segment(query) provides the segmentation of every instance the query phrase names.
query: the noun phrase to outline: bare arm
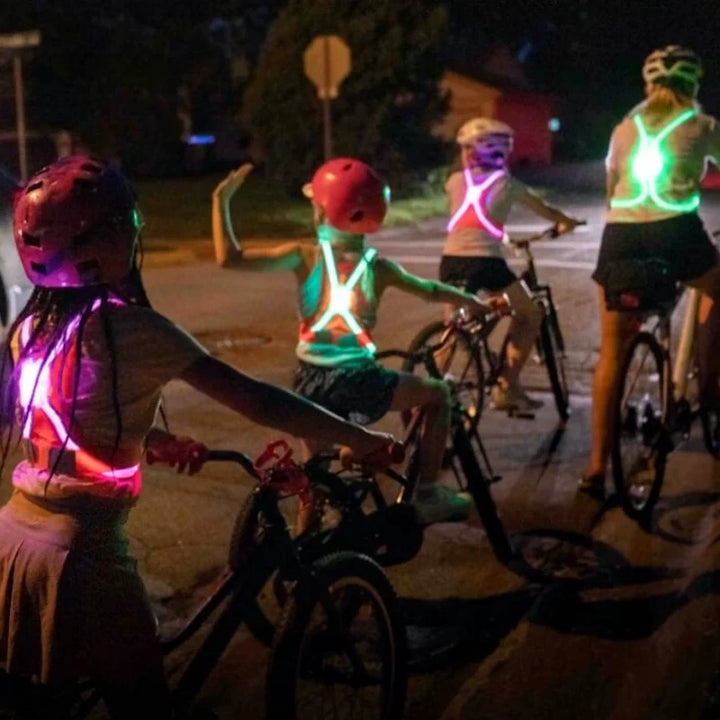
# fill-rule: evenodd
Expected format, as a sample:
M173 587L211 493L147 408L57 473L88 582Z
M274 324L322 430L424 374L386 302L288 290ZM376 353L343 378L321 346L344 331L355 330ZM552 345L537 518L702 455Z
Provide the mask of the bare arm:
M197 360L186 370L180 378L202 393L258 424L269 427L299 437L317 440L326 445L339 444L349 446L362 457L388 444L392 437L385 434L371 432L348 422L295 394L283 389L248 376L218 359L208 355Z
M560 232L567 232L571 230L578 224L578 220L567 215L558 209L553 207L546 203L534 192L528 188L525 187L519 199L522 204L536 214L558 225Z
M269 247L258 247L242 249L235 234L230 213L230 202L236 191L243 183L254 167L247 163L231 173L217 185L212 194L212 226L214 247L217 264L225 268L231 267L246 270L266 271L281 270L296 270L302 261L299 242L289 242Z
M608 170L606 174L606 192L608 207L610 204L610 202L613 197L615 187L618 181L618 175L616 171L612 170Z
M452 286L438 281L419 277L408 272L398 264L385 258L377 259L376 266L382 289L390 286L409 293L426 301L447 303L457 306L467 306L472 309L487 312L492 309L480 302L475 296Z

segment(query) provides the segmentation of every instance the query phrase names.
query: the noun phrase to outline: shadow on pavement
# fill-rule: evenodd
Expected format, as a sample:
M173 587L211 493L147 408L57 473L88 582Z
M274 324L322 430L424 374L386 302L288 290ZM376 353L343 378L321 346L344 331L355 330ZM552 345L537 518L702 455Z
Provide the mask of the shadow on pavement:
M523 620L565 633L587 635L608 640L636 640L649 637L675 612L693 600L720 591L720 570L703 573L681 591L669 591L648 595L648 584L683 579L686 574L676 569L630 565L624 557L610 546L579 533L540 529L516 535L513 539L522 554L522 560L511 563L510 569L529 580L528 586L516 591L478 599L451 598L432 600L405 598L401 601L406 620L411 653L411 670L417 674L484 659L494 651L505 636ZM583 598L582 592L599 589L605 597L599 599ZM643 588L639 597L626 597L628 588ZM621 597L606 597L613 589L622 590Z
M718 542L720 537L716 521L720 516L720 493L715 492L699 491L668 497L661 497L655 507L649 524L646 528L648 532L669 542L685 545L708 544ZM713 522L698 523L697 513ZM713 512L708 513L708 506L718 505ZM711 540L710 534L714 535Z

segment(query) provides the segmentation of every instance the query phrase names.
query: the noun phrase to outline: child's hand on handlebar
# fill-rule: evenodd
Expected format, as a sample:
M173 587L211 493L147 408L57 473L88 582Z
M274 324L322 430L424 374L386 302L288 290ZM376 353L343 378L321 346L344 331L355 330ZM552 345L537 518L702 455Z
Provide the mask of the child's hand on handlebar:
M348 447L343 447L340 452L340 459L344 467L349 467L354 464L363 464L369 467L385 467L397 461L392 459L393 448L399 445L391 434L373 431L364 431L365 436L359 443L355 443L352 448Z
M187 469L188 475L193 475L201 469L207 457L207 446L189 437L172 435L168 433L161 436L155 436L148 439L148 445L146 449L146 460L149 465L156 462L167 464L171 467L177 467L177 472L182 473Z
M577 226L585 224L585 220L574 218L570 216L565 216L562 221L558 222L556 225L558 235L560 235L573 231Z

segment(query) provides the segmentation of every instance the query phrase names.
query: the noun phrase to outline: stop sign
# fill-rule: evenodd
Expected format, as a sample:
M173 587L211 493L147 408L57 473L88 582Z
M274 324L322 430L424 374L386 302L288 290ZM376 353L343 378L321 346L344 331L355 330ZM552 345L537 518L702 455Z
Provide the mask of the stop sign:
M304 62L304 71L307 77L316 85L319 99L337 98L339 85L350 72L351 64L351 52L347 44L339 37L335 35L323 35L315 37L305 50L303 58Z

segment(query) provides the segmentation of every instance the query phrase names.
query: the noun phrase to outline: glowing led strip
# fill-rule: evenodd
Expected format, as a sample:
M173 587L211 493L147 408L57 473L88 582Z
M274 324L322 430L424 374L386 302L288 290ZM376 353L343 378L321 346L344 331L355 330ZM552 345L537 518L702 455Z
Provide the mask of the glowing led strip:
M452 231L465 213L471 207L474 209L475 215L486 230L495 237L499 239L503 238L504 234L504 230L492 222L487 215L483 207L482 200L487 190L498 178L504 174L503 170L496 171L480 184L475 185L469 168L464 168L464 175L466 187L466 191L464 199L461 205L449 221L447 228L448 232Z
M696 115L697 111L693 108L682 113L665 127L661 132L654 136L648 134L639 113L633 117L639 136L639 146L631 162L631 171L636 181L640 186L639 194L632 198L627 199L615 198L611 200L611 207L622 208L630 208L635 207L646 201L648 197L659 207L664 210L680 212L690 212L696 209L700 202L700 193L695 193L685 201L675 202L664 200L659 196L657 184L665 166L668 156L660 149L660 143L675 129L680 125Z
M19 377L19 401L27 415L22 432L23 437L29 439L31 435L32 423L32 412L26 411L31 402L34 409L39 409L45 414L62 444L70 451L82 450L72 439L60 416L53 407L49 396L51 385L50 375L52 363L65 348L79 325L81 319L77 316L68 325L60 340L48 354L44 364L41 358L35 359L27 358L23 359ZM99 474L109 478L132 478L140 468L139 463L128 467L100 470ZM20 333L23 346L30 340L33 317L27 317L21 326ZM90 310L94 312L101 303L97 299Z
M365 270L377 253L377 249L371 248L367 249L362 258L349 277L342 286L339 282L333 254L329 241L320 239L320 244L325 261L330 285L330 301L327 309L311 328L312 333L324 329L333 317L340 316L356 336L363 338L367 336L366 332L351 313L352 290L362 276ZM377 350L373 341L367 340L363 344L373 353Z

